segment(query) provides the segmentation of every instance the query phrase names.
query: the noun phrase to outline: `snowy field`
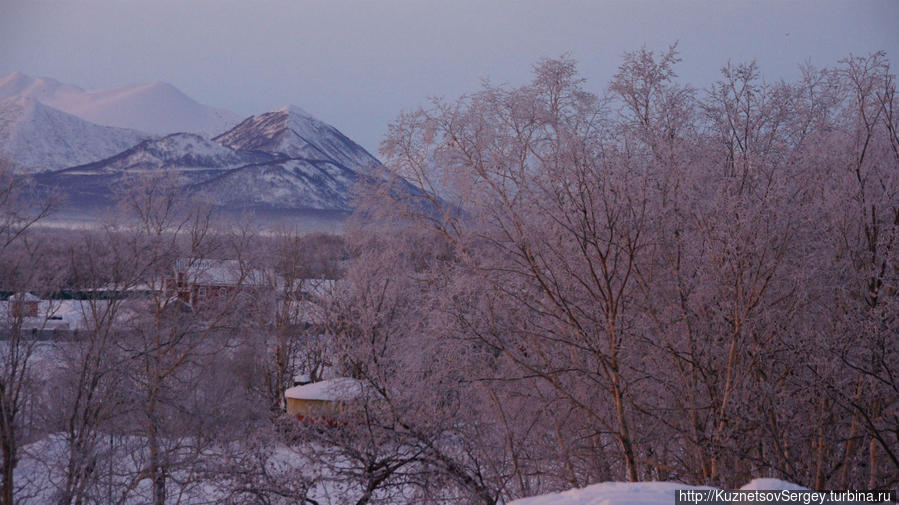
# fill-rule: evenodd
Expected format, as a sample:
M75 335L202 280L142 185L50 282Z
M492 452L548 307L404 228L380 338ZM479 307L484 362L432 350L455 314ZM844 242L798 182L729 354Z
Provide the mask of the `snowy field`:
M284 491L291 487L297 492L308 485L308 497L320 505L338 505L355 502L361 490L347 485L339 479L339 465L331 460L324 464L307 459L303 446L290 447L282 446L263 449L258 462L265 468L251 485L262 489L269 485L268 478L288 484ZM515 500L506 505L674 505L676 490L709 491L717 489L674 482L606 482L571 490ZM60 435L50 437L25 447L24 456L16 471L16 477L29 499L24 502L30 505L49 505L54 503L54 489L62 479L61 466L54 465L65 460L65 441ZM251 496L241 494L248 484L236 478L204 476L196 473L176 472L171 475L167 487L169 502L181 505L203 505L221 503L240 503ZM119 452L118 468L110 469L109 475L115 475L116 485L107 487L107 497L97 497L99 504L114 503L133 505L148 503L153 499L151 482L136 475L135 468L142 466L140 438L113 440L113 451ZM779 491L806 490L803 486L771 478L758 478L739 489ZM392 496L376 496L373 502L386 505L415 504L414 494L394 489ZM270 503L287 505L297 502L295 497L280 496ZM230 451L224 450L217 457L222 462L227 462Z
M266 447L223 447L202 449L207 463L204 470L179 468L176 462L166 482L166 503L181 505L199 505L257 503L263 493L268 505L292 505L305 503L298 498L304 495L318 505L341 505L355 500L363 491L340 477L342 467L337 456L325 462L309 460L306 453L322 454L322 449L301 445L289 447L281 445ZM93 502L99 505L142 505L153 502L153 487L150 479L142 478L138 469L146 465L146 442L140 437L103 437L99 442L101 452L110 451L115 456L104 460L115 464L107 468L96 468L100 483L97 487L102 496L92 496ZM63 470L67 457L65 434L55 434L25 446L15 474L19 495L25 497L21 505L54 505L57 500L56 490L64 483L65 475ZM377 504L395 505L415 503L415 499L404 495L404 490L392 490L389 498L376 491L373 498ZM195 456L190 438L170 441L184 448L183 458ZM226 466L231 472L221 472Z

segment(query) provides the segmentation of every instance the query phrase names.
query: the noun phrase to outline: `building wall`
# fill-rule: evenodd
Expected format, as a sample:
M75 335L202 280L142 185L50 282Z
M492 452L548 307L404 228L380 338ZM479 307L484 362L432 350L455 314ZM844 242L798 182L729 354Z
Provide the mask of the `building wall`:
M304 418L310 418L333 417L339 412L340 408L339 402L326 401L322 400L305 400L290 398L286 398L286 407L288 415L292 416L301 416Z
M38 317L38 301L11 301L9 306L10 308L10 315L13 317Z

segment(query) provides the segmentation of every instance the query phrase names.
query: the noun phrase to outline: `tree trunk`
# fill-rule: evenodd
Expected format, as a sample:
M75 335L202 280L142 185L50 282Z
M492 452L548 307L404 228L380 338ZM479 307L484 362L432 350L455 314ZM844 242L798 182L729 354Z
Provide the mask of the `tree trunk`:
M0 490L0 505L14 505L13 497L14 483L14 469L17 463L16 450L14 444L10 442L6 433L2 445L2 462L0 470L2 473L2 490Z
M166 470L164 466L161 465L155 468L154 489L154 505L164 505L166 500Z

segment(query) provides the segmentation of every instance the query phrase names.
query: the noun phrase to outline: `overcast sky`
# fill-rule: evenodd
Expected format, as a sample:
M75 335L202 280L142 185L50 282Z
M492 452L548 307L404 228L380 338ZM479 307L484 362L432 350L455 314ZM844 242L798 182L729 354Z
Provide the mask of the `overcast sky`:
M723 1L632 0L628 1L445 0L0 0L0 74L19 71L36 76L48 76L89 89L152 81L168 81L198 101L248 115L294 103L334 125L375 153L388 124L401 110L415 108L431 96L453 97L476 89L484 76L496 83L525 84L533 63L542 57L555 57L568 51L578 62L591 90L601 93L619 64L622 53L639 48L662 49L677 40L683 61L677 69L683 80L701 87L715 79L724 62L757 60L766 79L795 78L797 64L806 60L823 67L849 55L885 49L895 66L899 52L899 0Z

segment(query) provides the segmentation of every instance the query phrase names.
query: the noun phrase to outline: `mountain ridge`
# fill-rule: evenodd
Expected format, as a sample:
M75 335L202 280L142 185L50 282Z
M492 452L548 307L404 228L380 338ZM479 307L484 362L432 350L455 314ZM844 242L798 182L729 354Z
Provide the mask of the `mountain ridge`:
M157 135L162 135L179 132L190 132L213 136L229 129L240 121L240 116L225 109L207 106L196 101L171 84L160 81L125 85L111 88L88 90L47 77L32 77L19 71L0 77L0 100L19 96L33 98L45 104L99 125L133 129Z
M106 110L109 103L119 116L148 116L139 104L157 104L155 113L165 115L167 109L182 107L185 100L194 101L169 84L156 82L89 91L49 78L35 78L18 73L0 77L0 98L12 95L0 104L28 104L0 117L0 125L9 124L10 139L20 138L22 131L33 139L13 154L19 168L27 166L38 186L60 193L69 201L63 207L74 215L87 209L109 209L119 198L120 190L146 177L161 177L192 200L208 203L225 211L261 210L282 213L310 212L343 218L353 210L353 186L364 180L374 182L381 180L379 160L336 128L294 104L247 117L212 137L200 132L180 131L159 135L98 125L46 104L59 102L84 115L87 109ZM392 185L391 191L405 192L416 191L405 180ZM29 160L22 152L45 156L52 159ZM125 107L137 103L136 109Z
M73 202L113 201L116 189L132 178L144 174L165 173L193 199L231 210L260 208L284 210L347 212L352 210L351 188L363 178L372 178L379 161L334 127L315 118L296 106L289 106L248 118L227 132L211 140L195 134L181 133L145 140L130 148L105 159L40 175L37 180L41 185L63 188ZM296 134L297 125L305 135Z
M380 165L379 161L361 146L350 139L333 126L318 119L299 107L289 105L278 109L249 117L242 121L232 129L213 138L214 142L239 150L254 150L282 154L288 157L299 158L331 160L350 168L370 171Z
M33 173L55 170L104 158L119 152L149 137L146 133L133 130L97 125L44 104L36 99L28 97L13 97L0 101L0 155L10 160L18 172Z

